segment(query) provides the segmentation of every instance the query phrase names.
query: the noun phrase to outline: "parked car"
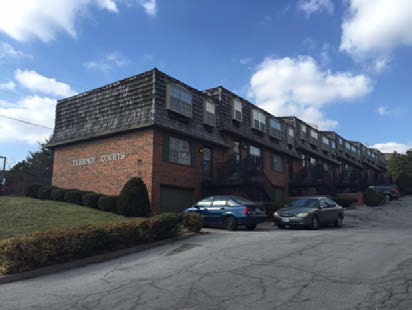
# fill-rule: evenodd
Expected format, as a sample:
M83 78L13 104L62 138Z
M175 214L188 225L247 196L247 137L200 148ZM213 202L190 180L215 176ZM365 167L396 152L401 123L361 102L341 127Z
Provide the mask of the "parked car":
M280 209L273 214L274 218L274 222L280 229L285 228L285 226L295 226L308 227L314 229L318 229L322 226L333 224L336 228L341 228L344 217L344 209L328 197L320 196L314 197L302 197L294 199L291 203L286 205L286 207Z
M256 228L257 224L263 223L266 219L266 215L264 207L260 203L251 201L241 197L230 195L220 195L218 196L213 196L207 197L199 201L191 207L184 210L184 212L194 212L199 214L203 217L203 226L215 226L224 227L229 230L236 230L238 226L245 226L247 230L252 230Z
M397 199L400 197L400 193L398 188L396 184L392 184L390 185L370 186L367 188L373 190L376 192L383 193L385 196L386 201Z

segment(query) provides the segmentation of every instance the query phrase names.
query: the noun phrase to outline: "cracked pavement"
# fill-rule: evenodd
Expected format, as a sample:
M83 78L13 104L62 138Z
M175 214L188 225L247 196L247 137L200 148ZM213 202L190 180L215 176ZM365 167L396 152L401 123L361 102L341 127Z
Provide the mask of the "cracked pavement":
M23 281L0 285L0 309L243 309L412 309L412 294L410 288L412 278L412 197L403 197L384 206L372 208L364 207L347 211L343 228L324 228L318 231L295 229L278 230L267 223L261 225L253 232L242 230L231 232L220 229L206 229L197 236L105 262Z

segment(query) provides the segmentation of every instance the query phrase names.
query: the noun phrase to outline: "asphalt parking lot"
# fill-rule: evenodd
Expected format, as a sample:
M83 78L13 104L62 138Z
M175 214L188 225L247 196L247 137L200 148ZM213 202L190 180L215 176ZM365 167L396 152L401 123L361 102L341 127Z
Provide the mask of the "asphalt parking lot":
M412 197L405 197L381 207L364 207L347 211L343 227L339 229L329 227L316 231L300 229L279 230L268 223L261 225L254 231L241 230L233 232L220 229L207 228L197 236L110 261L67 271L0 286L0 309L257 309L412 309L412 294L409 287L412 282Z

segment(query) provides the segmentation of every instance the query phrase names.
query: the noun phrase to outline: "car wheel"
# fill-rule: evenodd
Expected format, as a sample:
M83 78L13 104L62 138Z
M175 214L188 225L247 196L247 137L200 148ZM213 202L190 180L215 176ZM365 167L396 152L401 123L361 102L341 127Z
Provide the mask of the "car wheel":
M246 224L246 229L249 230L254 230L255 229L257 225L255 224L248 224L247 226Z
M317 216L313 216L312 221L311 229L312 228L314 230L318 230L320 226L318 217Z
M335 222L334 226L337 228L341 228L342 226L343 220L341 215L338 215L338 216Z
M277 227L280 229L284 229L285 227L285 225L283 224L277 224Z
M236 219L232 216L227 216L224 221L224 225L227 230L233 231L237 229L237 224Z

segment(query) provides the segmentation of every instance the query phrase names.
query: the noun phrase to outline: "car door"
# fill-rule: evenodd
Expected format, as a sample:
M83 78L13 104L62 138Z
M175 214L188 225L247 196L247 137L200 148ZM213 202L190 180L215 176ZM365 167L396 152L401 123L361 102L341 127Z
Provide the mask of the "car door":
M334 224L338 216L342 210L340 206L338 205L332 200L328 198L326 198L326 202L328 206L329 214L329 224Z
M196 205L194 206L197 210L195 212L201 215L203 219L203 223L206 224L211 224L211 218L209 209L210 209L212 205L213 197L208 197L196 203Z
M212 222L212 223L221 225L223 222L224 215L227 211L228 207L227 203L228 199L227 197L219 197L219 196L214 198L211 208L209 210L210 214L210 218Z
M330 207L332 207L331 204L329 204L325 198L321 198L319 201L320 207L319 216L319 220L322 225L326 225L330 224L333 218L334 210Z

